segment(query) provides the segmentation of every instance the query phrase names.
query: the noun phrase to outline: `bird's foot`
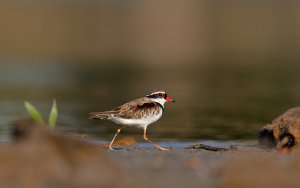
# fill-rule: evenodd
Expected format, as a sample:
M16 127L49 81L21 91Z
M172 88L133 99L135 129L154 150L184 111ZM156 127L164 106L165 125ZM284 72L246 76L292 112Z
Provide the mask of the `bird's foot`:
M170 150L157 145L154 146L160 151L168 151Z
M111 151L115 150L110 146L107 148Z

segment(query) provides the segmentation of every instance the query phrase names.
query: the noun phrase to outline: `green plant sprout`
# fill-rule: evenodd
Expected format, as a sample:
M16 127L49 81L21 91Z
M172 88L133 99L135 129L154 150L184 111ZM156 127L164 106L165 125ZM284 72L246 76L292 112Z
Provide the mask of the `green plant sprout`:
M24 103L25 108L27 111L29 115L38 125L43 126L45 125L45 122L41 114L30 102L26 101ZM53 103L49 114L48 123L48 124L51 129L55 128L58 116L58 111L56 101L54 98Z

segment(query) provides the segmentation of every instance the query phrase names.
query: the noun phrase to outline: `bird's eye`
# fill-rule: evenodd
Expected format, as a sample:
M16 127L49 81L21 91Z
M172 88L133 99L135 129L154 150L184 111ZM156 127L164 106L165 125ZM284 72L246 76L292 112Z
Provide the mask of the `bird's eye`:
M158 94L159 97L163 97L163 94L161 93Z

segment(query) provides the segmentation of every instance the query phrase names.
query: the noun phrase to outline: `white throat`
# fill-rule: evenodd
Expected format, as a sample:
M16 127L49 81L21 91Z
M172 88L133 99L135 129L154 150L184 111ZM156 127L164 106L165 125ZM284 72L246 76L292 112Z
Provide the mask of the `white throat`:
M151 100L158 103L162 105L163 108L166 101L164 98L153 98L155 99L152 98Z

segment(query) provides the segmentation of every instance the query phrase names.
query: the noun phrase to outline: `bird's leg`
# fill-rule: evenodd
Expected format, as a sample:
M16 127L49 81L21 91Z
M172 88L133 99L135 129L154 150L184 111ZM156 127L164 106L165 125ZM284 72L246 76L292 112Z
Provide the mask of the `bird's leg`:
M121 131L121 128L122 130L125 126L122 127L117 129L115 134L113 138L108 147L110 151L111 150L114 150L112 147L114 141L117 136Z
M153 141L149 140L146 134L146 127L144 130L144 135L143 136L144 140L148 141L150 143L158 149L158 150L163 151L168 151L169 149L164 148L158 145L153 143Z

